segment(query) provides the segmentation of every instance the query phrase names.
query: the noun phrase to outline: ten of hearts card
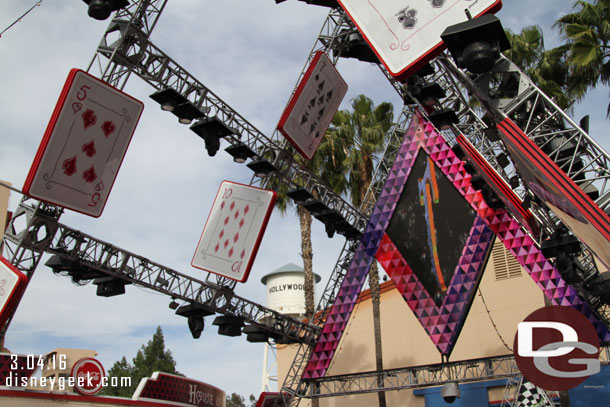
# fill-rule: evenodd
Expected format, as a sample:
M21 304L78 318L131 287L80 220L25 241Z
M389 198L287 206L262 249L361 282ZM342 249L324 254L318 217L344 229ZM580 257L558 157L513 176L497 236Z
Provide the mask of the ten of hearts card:
M95 217L100 217L143 109L143 103L79 69L71 69L23 187L24 193L34 198Z
M193 267L197 268L241 282L246 282L277 197L276 192L223 180L220 186L204 228L191 263Z

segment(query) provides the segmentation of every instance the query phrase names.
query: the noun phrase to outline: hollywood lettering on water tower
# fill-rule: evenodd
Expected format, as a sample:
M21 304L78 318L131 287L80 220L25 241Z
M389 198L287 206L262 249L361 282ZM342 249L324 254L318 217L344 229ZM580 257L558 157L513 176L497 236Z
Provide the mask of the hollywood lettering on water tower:
M285 284L280 284L273 286L269 288L269 293L273 293L292 290L298 290L303 291L304 289L304 284L302 283L296 284L298 283L289 283Z

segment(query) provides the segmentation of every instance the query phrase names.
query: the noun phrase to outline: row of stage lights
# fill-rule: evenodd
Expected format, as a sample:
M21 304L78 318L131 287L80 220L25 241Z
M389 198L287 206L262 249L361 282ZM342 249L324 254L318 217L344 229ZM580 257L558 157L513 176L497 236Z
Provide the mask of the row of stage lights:
M60 254L55 254L49 258L45 265L51 268L55 274L70 277L75 284L83 285L91 281L96 287L96 296L109 297L125 294L125 285L132 284L127 280L110 276L82 262ZM245 334L248 341L253 343L266 342L272 339L277 343L291 343L295 342L281 334L281 326L274 332L257 325L246 325L241 317L230 315L218 315L211 324L218 327L218 334L233 337ZM216 314L212 308L200 303L188 303L180 305L173 296L169 306L178 315L187 318L189 329L194 339L199 338L204 329L204 318ZM170 281L158 277L154 284L167 289ZM126 266L122 273L130 277L135 277L136 270Z
M189 128L204 140L207 152L210 156L214 156L220 147L220 139L236 134L234 130L216 116L208 117L207 112L199 108L178 92L171 88L166 88L149 95L154 100L160 104L162 110L170 112L177 116L180 123L188 125L195 121ZM294 200L295 204L301 205L320 221L324 223L327 234L332 237L336 231L349 239L356 239L360 237L360 232L344 219L342 215L319 200L304 188L296 188L286 194ZM240 142L226 148L225 151L230 154L236 163L244 163L249 159L253 159L246 165L259 177L264 177L278 169L267 160L259 156L244 143Z

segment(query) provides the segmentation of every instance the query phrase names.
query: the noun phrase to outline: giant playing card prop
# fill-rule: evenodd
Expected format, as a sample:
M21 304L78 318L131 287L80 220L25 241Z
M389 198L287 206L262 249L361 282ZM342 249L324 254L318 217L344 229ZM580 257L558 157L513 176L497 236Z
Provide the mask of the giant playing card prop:
M97 217L101 214L144 106L139 101L81 70L73 69L69 74L26 180L23 190L29 196L92 216Z
M2 328L19 301L23 293L24 288L27 283L27 277L17 269L10 263L4 257L0 256L0 326Z
M277 196L274 191L266 190L227 181L223 181L217 194L192 261L192 266L241 282L246 281L266 227Z
M445 48L440 36L447 27L468 20L464 10L468 9L473 17L500 10L501 0L338 0L376 54L394 77L406 78Z
M295 147L304 157L311 159L320 143L323 136L347 91L347 85L330 60L323 52L319 51L314 55L311 63L298 86L279 122L278 129Z
M585 315L594 325L602 341L610 340L610 333L587 304L578 297L576 290L562 279L559 273L543 255L537 244L505 209L493 209L486 204L480 192L471 186L471 177L464 169L464 163L457 158L447 143L431 124L419 115L415 115L408 129L404 140L341 285L303 375L304 379L324 376L333 358L375 255L391 277L399 291L441 353L448 356L454 345L468 309L478 277L486 259L486 254L494 234L498 237L542 290L552 304L571 306ZM453 202L446 183L450 183L474 212L474 221L469 230L455 268L444 269L441 234L433 232L443 221L442 208L435 207L449 194L448 199ZM410 206L414 209L428 213L428 217L420 215L420 230L410 229L402 236L392 231L392 223L401 219L401 210ZM426 233L428 245L421 254L429 259L416 273L409 263L414 258L407 251L416 237L408 233ZM467 228L459 225L449 230L458 241ZM460 217L470 211L459 207ZM407 237L407 243L397 241L403 237ZM435 264L441 264L440 271Z

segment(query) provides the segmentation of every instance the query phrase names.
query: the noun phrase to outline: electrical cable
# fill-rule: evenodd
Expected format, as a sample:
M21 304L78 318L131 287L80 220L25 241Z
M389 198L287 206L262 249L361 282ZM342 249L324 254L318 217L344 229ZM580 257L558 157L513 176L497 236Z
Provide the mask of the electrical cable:
M41 5L41 3L45 0L39 0L29 9L22 15L18 18L1 32L0 33L0 38L1 38L3 34L16 24L21 21L21 19L25 17L28 14L36 7Z
M481 291L480 286L478 289L478 293L481 298L491 323L497 335L505 347L511 352L513 352L513 350L509 347L504 339L500 333L492 317L488 307L484 298Z

